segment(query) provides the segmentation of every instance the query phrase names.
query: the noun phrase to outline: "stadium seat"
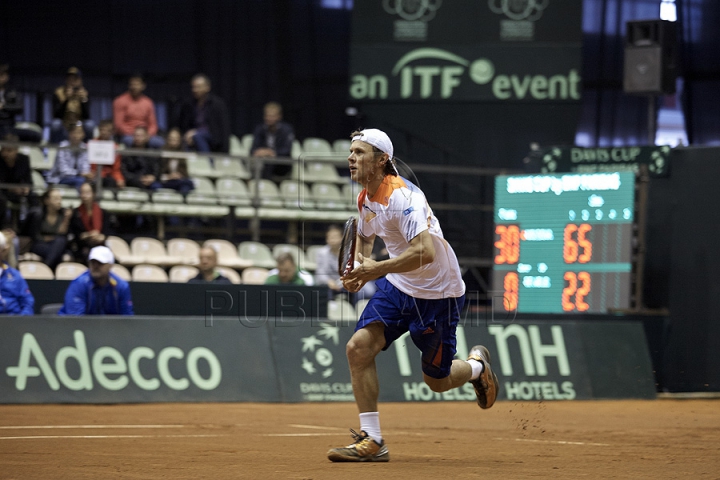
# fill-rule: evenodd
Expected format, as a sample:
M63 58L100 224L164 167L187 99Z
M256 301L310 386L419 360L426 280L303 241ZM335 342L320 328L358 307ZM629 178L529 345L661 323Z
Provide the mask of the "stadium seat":
M106 244L111 250L115 256L116 262L128 265L133 265L143 263L143 259L131 253L129 245L122 238L114 236L108 236L106 240Z
M117 192L117 200L121 202L129 202L144 203L149 201L149 195L147 192L140 189L136 187L126 187Z
M306 269L314 272L317 268L317 251L324 247L324 245L313 245L308 247L307 248L305 254Z
M178 190L161 188L152 193L152 199L153 203L159 203L180 204L184 203L184 199L181 193L177 191Z
M357 315L353 305L346 300L339 298L337 299L328 301L328 319L335 321L357 321Z
M258 242L246 241L239 244L238 249L240 258L253 267L261 267L271 269L276 267L276 262L270 249L265 245ZM244 279L243 277L243 282L246 283Z
M163 269L156 265L141 264L135 266L132 271L132 281L137 282L154 282L161 283L169 281L167 273Z
M86 266L79 263L73 262L62 262L56 267L55 274L55 279L60 280L73 280L79 276L87 270Z
M340 177L336 168L333 164L322 162L317 162L309 161L305 163L305 175L304 180L307 182L324 182L344 184L347 183L347 179Z
M42 151L39 147L29 147L25 146L19 148L19 152L23 154L28 156L30 160L30 168L38 170L49 170L52 168L54 161L54 156L52 159L48 160Z
M221 177L217 181L217 194L221 205L240 206L250 206L252 203L250 193L244 181L234 178Z
M252 176L241 160L229 158L230 157L220 157L215 159L215 169L222 177L233 177L247 180Z
M228 241L223 239L211 239L204 242L203 246L212 248L217 252L218 262L219 265L234 268L243 268L253 265L250 263L240 258L238 254L238 250L235 245Z
M164 265L162 266L176 265L181 263L181 259L177 257L173 257L169 256L163 243L155 238L145 237L136 237L131 241L130 250L133 255L142 260L141 263L146 263L156 265Z
M242 280L243 284L252 285L263 285L268 276L269 270L265 268L255 267L250 267L242 270Z
M14 128L18 130L24 130L31 131L41 136L43 135L43 130L41 126L36 123L32 122L18 122L14 124Z
M169 256L178 258L182 264L189 265L196 265L198 262L200 246L193 240L182 238L175 238L168 241L167 246L167 251Z
M18 269L23 278L37 280L50 280L54 279L54 275L51 269L44 263L37 261L23 261L18 264Z
M118 264L114 264L111 268L111 272L120 278L128 282L132 280L132 276L125 266Z
M311 193L316 204L319 209L336 210L347 210L349 202L343 195L337 185L326 183L314 183L311 188Z
M217 205L218 201L217 194L214 184L209 178L201 177L194 177L192 180L195 187L187 196L187 201L188 205ZM200 209L197 214L202 214Z
M301 143L296 139L292 141L291 150L291 157L294 159L298 159L304 154L303 149Z
M47 184L41 173L36 170L32 170L31 174L32 178L33 186L33 191L40 195L45 192L47 188Z
M332 154L333 152L332 148L328 141L321 138L309 137L304 140L302 145L304 154L306 155L311 154Z
M294 180L288 179L281 182L279 189L281 197L286 208L314 209L315 203L311 199L311 193L309 187L303 182L299 180Z
M206 177L215 178L220 174L214 169L209 157L204 155L192 155L188 157L187 165L188 163L188 172L191 177Z
M281 253L289 253L292 255L296 265L301 269L308 270L306 263L304 252L299 246L291 244L278 244L273 247L272 252L273 257L277 258Z
M241 137L241 142L243 146L249 154L251 154L252 144L253 144L254 136L253 134L246 134Z
M259 192L260 207L279 208L283 208L283 202L276 184L267 179L253 180L248 181L248 187L251 197L255 195L256 184Z
M235 135L231 134L229 138L229 153L234 156L249 156L249 149L245 147L239 138Z
M217 269L218 272L230 280L234 284L241 284L242 282L240 274L234 269L228 267L218 266Z
M45 158L44 163L47 167L42 168L49 170L53 168L57 155L57 148L53 147L48 147L44 149Z
M193 266L183 265L176 265L171 268L169 272L169 279L171 283L187 283L188 280L197 276L199 272L197 268Z
M352 141L348 139L338 139L333 142L333 152L337 154L342 155L348 156Z

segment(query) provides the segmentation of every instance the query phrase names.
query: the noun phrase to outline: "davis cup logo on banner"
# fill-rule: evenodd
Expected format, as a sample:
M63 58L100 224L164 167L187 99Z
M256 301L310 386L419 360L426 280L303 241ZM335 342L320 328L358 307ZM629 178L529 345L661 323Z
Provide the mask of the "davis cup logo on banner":
M543 12L549 4L549 0L488 0L488 6L493 13L504 15L509 19L500 21L500 38L503 40L534 40L534 22L538 20L542 17Z
M354 400L351 384L343 382L329 382L334 372L333 362L336 356L344 354L344 345L339 345L339 327L323 323L318 333L301 339L302 347L302 354L301 367L314 381L300 383L300 387L304 401L343 401Z
M383 7L386 12L393 15L397 15L403 20L396 20L394 23L394 39L397 41L425 41L427 37L427 23L435 17L435 13L442 4L442 0L383 0Z

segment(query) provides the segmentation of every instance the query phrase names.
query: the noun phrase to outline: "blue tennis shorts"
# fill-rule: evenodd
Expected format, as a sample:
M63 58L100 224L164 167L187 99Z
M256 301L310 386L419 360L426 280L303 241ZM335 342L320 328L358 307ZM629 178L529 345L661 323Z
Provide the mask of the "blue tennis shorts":
M355 331L375 322L382 322L385 326L384 332L386 343L383 350L387 349L398 337L409 331L413 342L422 351L422 371L430 377L440 379L449 376L453 358L456 353L456 329L465 300L465 295L456 298L436 299L421 299L410 296L402 292L384 278L376 280L377 290L366 306L356 326Z

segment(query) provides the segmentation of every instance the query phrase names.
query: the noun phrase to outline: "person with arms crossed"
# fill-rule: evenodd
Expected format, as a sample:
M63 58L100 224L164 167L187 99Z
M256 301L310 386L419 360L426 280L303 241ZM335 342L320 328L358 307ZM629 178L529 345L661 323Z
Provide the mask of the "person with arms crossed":
M0 315L34 315L34 298L25 280L21 275L19 271L9 266L6 262L9 246L8 242L4 234L0 232Z
M378 408L379 384L374 358L408 330L414 343L422 352L422 370L425 383L435 392L444 392L470 381L475 390L479 407L488 409L494 404L498 391L498 381L490 366L489 352L481 344L472 348L467 361L452 358L456 355L456 329L465 300L465 287L454 251L444 238L438 221L428 204L422 191L407 180L399 176L393 160L393 145L386 133L376 129L367 129L352 133L352 142L348 159L351 178L365 187L358 196L359 217L355 268L342 278L345 289L356 292L368 281L376 279L377 290L359 318L355 331L346 348L354 394L359 412L361 433L351 430L355 441L346 447L330 449L327 456L333 462L389 461L389 454L381 433ZM370 258L376 234L383 239L389 253L389 260L375 261Z
M134 315L133 306L128 282L115 275L110 271L115 261L113 253L107 246L96 246L91 250L88 258L89 269L70 283L66 292L64 304L57 315Z
M303 285L310 286L314 285L314 280L312 275L308 272L298 267L292 254L287 252L283 252L276 257L277 267L269 271L265 284L294 285Z

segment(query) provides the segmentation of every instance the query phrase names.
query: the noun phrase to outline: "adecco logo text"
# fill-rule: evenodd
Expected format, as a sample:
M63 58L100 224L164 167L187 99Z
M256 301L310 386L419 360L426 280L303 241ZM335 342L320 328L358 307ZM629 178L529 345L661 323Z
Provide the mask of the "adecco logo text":
M26 389L29 378L43 376L48 386L53 390L60 390L60 384L71 391L92 390L94 386L93 379L103 388L113 391L121 390L127 386L130 380L141 389L150 391L158 389L162 383L173 390L185 390L190 386L190 382L202 390L213 390L221 383L222 373L220 362L213 352L203 347L195 347L186 354L178 347L166 347L157 354L149 347L136 347L129 352L127 360L114 348L107 346L99 347L90 357L87 350L84 333L79 330L74 330L75 345L60 348L55 356L54 371L36 339L30 332L24 334L17 366L7 367L6 372L9 377L15 377L15 387L19 392ZM184 357L187 377L176 378L171 375L169 365L170 360L182 361ZM159 379L143 375L141 363L148 363L155 360ZM68 373L67 362L71 358L79 364L79 378L72 378ZM203 359L209 367L209 375L206 379L199 373L198 364ZM33 359L36 366L31 366Z
M445 50L434 48L420 48L407 53L396 63L391 73L393 77L399 77L399 96L404 99L418 98L425 99L438 96L443 99L451 99L455 89L465 81L471 81L478 85L490 85L492 96L500 100L523 99L546 100L575 100L580 99L579 87L581 78L576 69L571 69L566 75L560 74L549 76L539 75L496 74L495 67L492 61L486 58L481 58L471 61ZM359 74L351 78L350 95L356 99L384 99L389 97L389 80L387 76L378 74L370 77ZM423 65L417 65L412 62L422 61ZM436 64L428 64L428 60L436 61Z

